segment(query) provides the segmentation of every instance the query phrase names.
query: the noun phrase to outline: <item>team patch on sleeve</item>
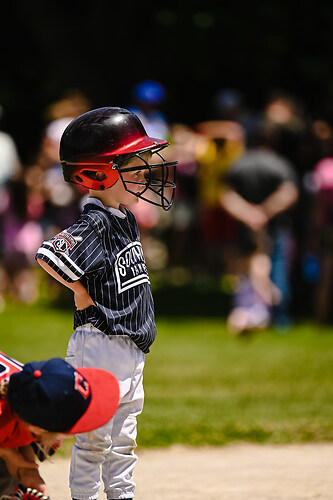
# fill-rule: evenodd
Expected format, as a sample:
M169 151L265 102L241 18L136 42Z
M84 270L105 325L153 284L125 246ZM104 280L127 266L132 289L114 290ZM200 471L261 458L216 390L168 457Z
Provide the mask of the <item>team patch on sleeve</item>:
M55 251L58 252L64 253L68 250L71 250L77 243L77 239L75 239L70 233L64 232L62 232L54 236L52 243L53 246Z

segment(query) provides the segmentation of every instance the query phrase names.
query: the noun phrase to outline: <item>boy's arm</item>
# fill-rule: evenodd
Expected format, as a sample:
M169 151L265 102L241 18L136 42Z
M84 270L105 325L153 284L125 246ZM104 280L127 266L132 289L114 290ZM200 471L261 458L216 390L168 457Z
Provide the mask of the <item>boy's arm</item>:
M26 488L36 489L41 492L46 496L48 495L47 487L38 470L38 465L35 461L35 458L33 450L30 445L16 449L0 448L0 456L5 461L8 471L20 484Z
M37 261L42 268L51 276L65 286L73 291L74 295L74 300L77 310L81 310L85 309L90 306L95 304L91 297L86 289L79 280L72 283L69 283L59 276L59 274L44 261L41 259L37 258Z
M19 473L20 469L25 468L38 469L38 464L34 460L34 455L26 457L16 448L12 449L8 448L0 448L0 456L5 462L9 473L19 481L20 480ZM29 447L31 450L31 446L26 446Z

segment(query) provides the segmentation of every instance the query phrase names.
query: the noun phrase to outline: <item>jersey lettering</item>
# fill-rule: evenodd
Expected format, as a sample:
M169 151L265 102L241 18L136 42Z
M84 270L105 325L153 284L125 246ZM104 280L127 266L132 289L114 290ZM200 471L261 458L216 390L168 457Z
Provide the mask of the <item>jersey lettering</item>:
M149 278L142 249L140 242L132 242L117 254L115 264L115 270L117 283L118 293L121 293L144 282L149 282Z

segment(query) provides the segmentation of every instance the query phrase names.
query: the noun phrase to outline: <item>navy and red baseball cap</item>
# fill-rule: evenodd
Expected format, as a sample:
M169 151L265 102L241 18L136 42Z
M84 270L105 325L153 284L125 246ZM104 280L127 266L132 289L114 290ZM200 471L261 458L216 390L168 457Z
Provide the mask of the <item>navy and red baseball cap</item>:
M9 381L7 400L11 408L25 422L52 432L68 434L76 434L91 431L107 423L113 416L118 408L119 400L119 385L115 376L110 372L97 368L74 368L62 358L52 358L48 360L31 362L24 365L22 371L12 374Z

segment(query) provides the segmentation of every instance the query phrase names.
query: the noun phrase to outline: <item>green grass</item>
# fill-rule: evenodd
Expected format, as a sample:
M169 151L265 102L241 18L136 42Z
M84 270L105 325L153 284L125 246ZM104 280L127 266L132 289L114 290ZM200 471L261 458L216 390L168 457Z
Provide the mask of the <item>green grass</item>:
M315 324L296 325L287 334L280 334L271 329L248 338L235 338L227 333L223 318L167 318L157 317L158 337L146 358L145 377L145 387L146 399L143 413L139 418L138 444L142 447L163 446L178 443L193 445L221 445L229 442L243 440L257 442L285 443L333 440L333 329L320 330ZM71 312L38 306L18 308L11 306L0 315L0 349L23 362L55 356L64 357L68 339L71 334L73 321Z
M7 306L5 310L0 315L0 350L22 362L27 362L33 360L40 360L52 357L65 357L68 340L73 331L73 314L67 310L52 309L50 306L40 307L21 306Z
M144 413L140 419L140 443L145 446L169 444L170 442L217 445L236 440L247 440L257 442L285 442L327 440L333 439L333 331L319 332L315 326L296 326L287 334L281 335L270 329L249 339L234 338L227 334L222 320L213 319L181 320L160 320L158 339L147 359L145 375L146 403Z

